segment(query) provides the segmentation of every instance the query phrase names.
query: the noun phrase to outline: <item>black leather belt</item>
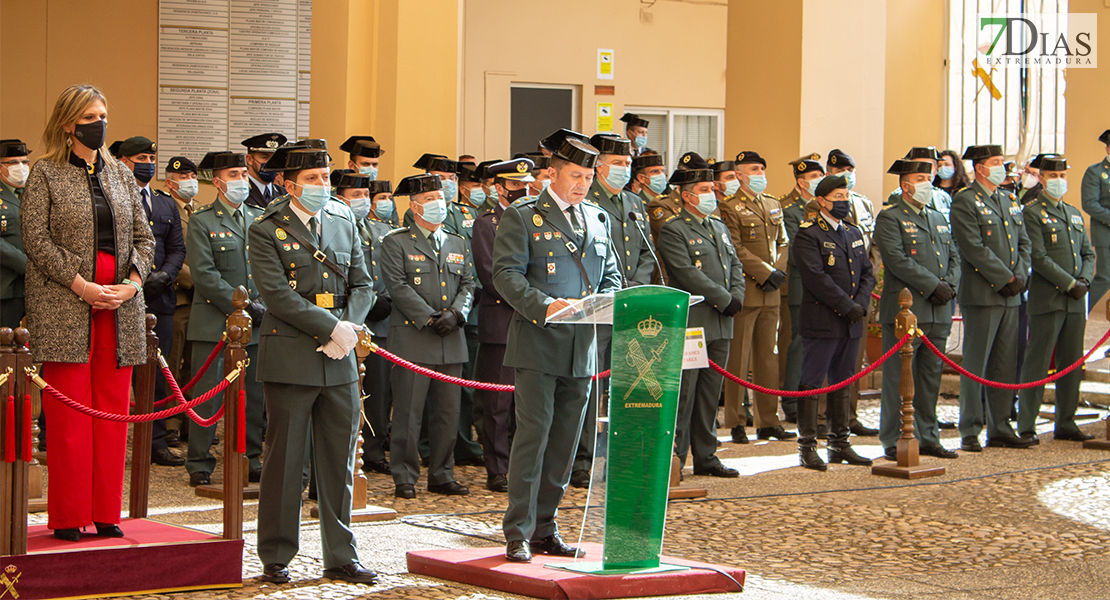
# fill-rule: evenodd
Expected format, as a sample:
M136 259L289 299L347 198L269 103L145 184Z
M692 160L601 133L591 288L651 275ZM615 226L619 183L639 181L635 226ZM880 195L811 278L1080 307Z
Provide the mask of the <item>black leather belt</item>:
M348 296L328 293L321 294L306 294L302 296L314 303L316 306L327 309L339 309L346 308L347 304Z

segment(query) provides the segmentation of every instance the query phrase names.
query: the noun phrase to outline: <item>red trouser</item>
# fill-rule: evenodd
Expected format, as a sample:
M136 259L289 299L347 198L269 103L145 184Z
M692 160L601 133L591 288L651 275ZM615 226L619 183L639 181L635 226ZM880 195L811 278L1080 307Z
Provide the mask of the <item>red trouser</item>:
M127 424L97 419L78 413L44 393L42 403L48 421L47 442L49 461L48 526L52 529L80 528L94 523L118 524L120 520L126 450ZM69 398L100 411L122 414L128 414L132 367L118 368L116 318L115 311L93 310L90 336L91 354L87 363L44 362L43 378ZM104 286L115 283L115 257L98 251L95 282Z

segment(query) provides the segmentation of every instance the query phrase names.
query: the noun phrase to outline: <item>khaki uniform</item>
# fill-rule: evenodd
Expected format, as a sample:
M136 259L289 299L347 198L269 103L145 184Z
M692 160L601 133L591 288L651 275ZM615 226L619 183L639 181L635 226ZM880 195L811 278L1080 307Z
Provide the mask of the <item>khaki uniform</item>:
M728 371L746 378L750 370L754 383L773 389L778 386L776 349L782 293L777 290L766 293L758 287L776 270L787 272L788 242L783 212L778 200L765 193L752 198L742 190L719 203L721 217L727 226L735 249L742 265L746 284L744 307L734 320L734 331L729 356ZM747 419L742 406L744 392L738 384L728 382L725 386L725 410L724 427L731 428L744 425ZM771 428L779 426L777 398L768 394L754 393L754 419L756 428Z
M647 205L648 216L651 228L652 238L653 242L657 243L660 230L664 222L672 216L678 215L681 211L683 206L679 189L676 187L671 189L668 193L659 197Z

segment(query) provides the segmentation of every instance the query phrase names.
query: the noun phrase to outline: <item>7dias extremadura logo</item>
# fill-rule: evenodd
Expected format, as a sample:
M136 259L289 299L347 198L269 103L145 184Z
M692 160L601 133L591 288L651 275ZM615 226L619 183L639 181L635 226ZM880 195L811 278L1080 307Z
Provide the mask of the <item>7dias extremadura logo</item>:
M1003 14L978 14L979 27L976 36L977 48L985 57L987 68L1097 68L1097 15L1093 13L1007 13Z

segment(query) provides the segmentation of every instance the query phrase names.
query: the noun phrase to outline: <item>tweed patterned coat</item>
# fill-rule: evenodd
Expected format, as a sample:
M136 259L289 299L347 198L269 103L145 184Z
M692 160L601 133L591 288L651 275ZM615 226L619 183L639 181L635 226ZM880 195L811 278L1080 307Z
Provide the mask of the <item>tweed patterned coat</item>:
M73 164L39 159L31 169L21 203L21 229L27 256L26 293L27 326L31 335L31 350L36 361L87 363L90 355L91 307L69 289L77 273L93 282L96 259L95 214L91 192L84 169ZM150 273L156 244L141 204L141 198L132 172L116 159L108 159L99 173L101 186L110 202L114 218L117 255L115 282L122 282L134 267L143 279ZM143 294L138 294L117 308L117 357L119 366L134 366L146 361Z

